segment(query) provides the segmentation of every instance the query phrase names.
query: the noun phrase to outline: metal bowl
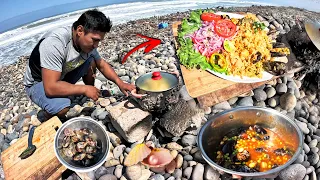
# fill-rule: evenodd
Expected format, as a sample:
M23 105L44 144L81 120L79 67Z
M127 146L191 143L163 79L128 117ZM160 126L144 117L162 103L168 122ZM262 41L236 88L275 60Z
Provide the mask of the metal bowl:
M58 130L55 137L54 142L54 148L56 156L61 163L67 168L73 171L78 172L89 172L94 170L98 168L103 165L107 158L109 151L110 147L109 144L109 140L110 140L106 130L103 127L103 126L96 121L90 118L86 117L77 117L69 120L62 125ZM65 128L77 129L86 128L87 128L97 135L97 142L101 150L99 150L99 154L95 155L93 161L93 165L87 167L79 165L74 161L64 156L65 155L61 152L62 142L62 141L65 135L63 133Z
M210 118L203 126L200 131L198 135L198 145L202 153L203 157L209 165L218 170L231 174L246 177L265 177L276 176L283 169L287 167L295 161L300 153L303 147L303 139L302 134L300 130L293 120L277 111L269 108L251 107L239 107L233 109L222 112ZM295 152L293 156L288 162L283 165L265 172L259 172L251 173L239 172L235 171L225 168L214 162L214 155L213 155L222 139L226 134L232 130L242 127L248 127L256 124L261 126L261 127L269 129L274 132L278 135L285 141L291 144L294 148Z

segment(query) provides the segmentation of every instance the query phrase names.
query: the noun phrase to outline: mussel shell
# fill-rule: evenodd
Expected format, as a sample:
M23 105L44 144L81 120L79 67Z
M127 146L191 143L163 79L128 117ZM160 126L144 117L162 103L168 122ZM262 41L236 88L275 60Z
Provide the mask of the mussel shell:
M84 153L80 153L82 154L78 154L73 157L73 160L78 161L83 160L86 156L86 154Z
M74 136L75 135L74 131L70 128L65 128L64 131L64 135L67 136Z
M63 139L62 143L62 147L64 147L64 148L68 147L71 142L71 140L70 136L65 136Z
M235 148L236 142L235 140L230 140L228 141L227 141L223 144L222 149L223 154L228 154L226 153L232 154Z
M256 133L257 132L259 134L267 134L267 131L263 128L258 125L254 125L254 129Z

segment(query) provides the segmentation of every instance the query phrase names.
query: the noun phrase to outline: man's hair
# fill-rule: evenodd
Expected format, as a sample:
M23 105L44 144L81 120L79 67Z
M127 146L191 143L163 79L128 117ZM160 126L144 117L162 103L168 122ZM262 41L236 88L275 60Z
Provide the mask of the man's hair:
M109 32L112 26L112 23L109 18L108 18L101 12L96 9L92 9L94 10L89 10L85 12L80 16L78 20L73 23L73 29L75 30L80 25L82 25L84 28L85 33L97 31L102 32Z

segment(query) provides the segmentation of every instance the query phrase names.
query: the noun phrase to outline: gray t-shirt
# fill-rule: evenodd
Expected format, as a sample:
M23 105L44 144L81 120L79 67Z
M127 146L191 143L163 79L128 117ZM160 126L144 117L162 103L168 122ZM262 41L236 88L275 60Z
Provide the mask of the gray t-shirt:
M101 58L96 48L89 53L77 52L73 45L72 36L72 27L62 27L54 30L45 34L41 39L42 39L37 45L32 52L30 57L24 78L23 82L25 86L29 87L33 85L38 82L42 82L41 68L44 68L52 70L61 72L61 79L63 79L66 74L71 71L78 67L90 58L94 58L94 60L99 60Z

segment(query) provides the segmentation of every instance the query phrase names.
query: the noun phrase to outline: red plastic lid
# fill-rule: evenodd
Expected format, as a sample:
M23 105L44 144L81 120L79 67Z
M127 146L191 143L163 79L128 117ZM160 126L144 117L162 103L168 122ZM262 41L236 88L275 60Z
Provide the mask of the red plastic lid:
M153 72L152 75L152 79L154 80L158 80L162 78L161 73L159 72Z

